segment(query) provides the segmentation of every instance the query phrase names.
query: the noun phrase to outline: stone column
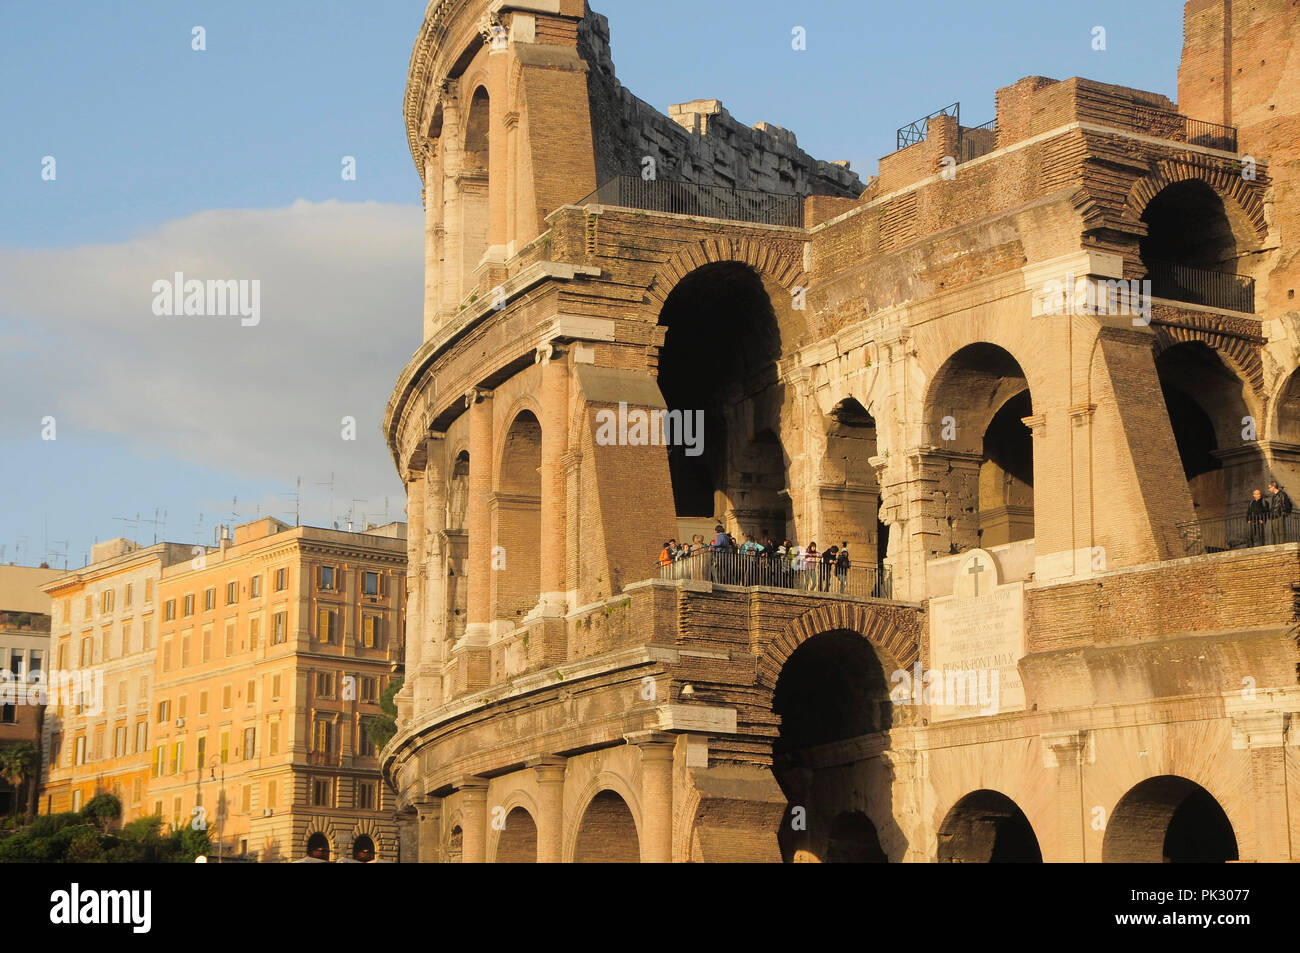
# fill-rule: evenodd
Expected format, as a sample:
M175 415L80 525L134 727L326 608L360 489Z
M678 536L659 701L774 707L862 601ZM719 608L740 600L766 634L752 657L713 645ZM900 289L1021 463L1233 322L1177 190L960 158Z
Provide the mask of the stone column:
M488 257L496 261L504 261L507 238L507 207L509 156L506 116L508 112L509 57L507 44L501 41L501 33L496 33L486 41L489 49L488 68L490 73L489 160L488 200L489 204L488 243Z
M442 531L445 527L446 511L446 467L444 434L433 433L426 442L426 469L425 473L421 547L426 555L421 573L421 583L423 595L416 631L407 635L417 637L420 642L419 692L416 702L431 709L442 703L440 670L445 636L445 593L446 577L445 558L442 549Z
M405 671L408 675L395 700L399 710L399 724L404 724L422 708L413 676L420 668L422 640L420 629L424 591L424 486L425 474L413 472L408 479L406 486L406 513L408 525L407 544L408 555L407 572L407 595L406 618L408 622L405 637Z
M562 615L566 609L566 495L564 459L567 448L568 398L568 374L566 349L557 344L549 343L538 349L537 360L541 365L541 409L542 419L540 528L541 534L541 604L545 614Z
M1058 848L1054 856L1045 856L1044 860L1056 862L1083 862L1085 858L1084 828L1085 820L1081 773L1087 733L1080 731L1043 734L1044 756L1044 767L1056 769L1056 795L1054 799L1057 811Z
M454 311L462 296L462 277L460 264L463 258L464 234L461 221L461 199L459 179L463 162L463 151L459 136L461 121L456 81L450 80L442 86L441 99L444 112L442 128L448 132L441 141L439 170L442 180L442 241L443 265L440 271L439 297L441 310Z
M535 819L537 830L537 863L560 863L562 859L564 822L563 809L564 784L567 760L557 756L546 756L529 761L528 765L534 769L539 784L538 815Z
M435 863L440 861L442 830L443 798L431 797L426 801L415 805L417 816L417 863Z
M1233 748L1248 752L1254 801L1256 843L1254 856L1241 859L1265 862L1284 862L1292 859L1288 810L1285 749L1287 714L1275 711L1233 713Z
M455 784L461 802L462 863L486 863L486 805L488 782L480 777L460 778Z
M641 749L641 860L645 863L668 863L672 861L673 810L673 771L676 736L667 732L645 731L627 735L625 740Z
M493 450L492 391L475 388L466 393L466 401L469 415L470 459L469 494L466 518L469 554L468 558L469 570L465 642L469 645L486 645L489 641L491 616L490 593L491 551L491 519L489 507Z

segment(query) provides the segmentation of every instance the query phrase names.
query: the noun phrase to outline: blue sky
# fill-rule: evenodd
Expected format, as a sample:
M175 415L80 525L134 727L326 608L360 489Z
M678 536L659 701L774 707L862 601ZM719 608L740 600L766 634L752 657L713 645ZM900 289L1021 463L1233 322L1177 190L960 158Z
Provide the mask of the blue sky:
M79 566L92 541L122 534L122 518L167 511L166 537L183 542L210 540L213 525L269 512L293 519L289 497L300 475L305 523L357 518L401 517L402 493L377 427L399 367L419 343L422 292L419 181L407 151L401 108L407 63L425 5L407 0L62 3L0 2L0 369L0 561L35 563L65 542L70 567ZM610 19L615 66L623 84L656 107L697 98L718 98L742 123L771 122L795 130L801 146L821 159L848 159L864 177L893 146L896 127L956 100L968 124L992 119L995 90L1025 75L1085 76L1175 95L1183 7L1179 0L1071 3L1007 0L996 3L727 0L607 0L594 7ZM157 319L149 311L151 280L185 269L261 278L266 321L256 329L205 319ZM356 181L339 176L343 156L356 157ZM340 439L343 417L356 418L357 440ZM195 25L205 28L206 51L190 49ZM1106 28L1106 51L1091 49L1095 26ZM807 50L791 49L791 30L806 30ZM44 156L55 158L55 181L40 178ZM40 439L46 416L56 420L56 440ZM126 534L153 538L150 525Z

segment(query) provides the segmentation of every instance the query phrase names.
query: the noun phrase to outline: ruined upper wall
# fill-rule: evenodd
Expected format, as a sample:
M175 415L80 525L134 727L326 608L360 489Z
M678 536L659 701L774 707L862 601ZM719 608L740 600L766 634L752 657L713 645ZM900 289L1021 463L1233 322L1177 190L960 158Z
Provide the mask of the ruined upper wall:
M846 162L819 161L799 148L793 131L762 122L750 128L736 121L718 100L699 100L672 106L667 117L623 87L615 75L611 52L608 18L589 10L579 29L579 52L592 68L588 76L592 111L593 137L597 151L597 178L602 183L618 175L641 176L646 156L654 160L656 178L773 192L857 197L864 186Z

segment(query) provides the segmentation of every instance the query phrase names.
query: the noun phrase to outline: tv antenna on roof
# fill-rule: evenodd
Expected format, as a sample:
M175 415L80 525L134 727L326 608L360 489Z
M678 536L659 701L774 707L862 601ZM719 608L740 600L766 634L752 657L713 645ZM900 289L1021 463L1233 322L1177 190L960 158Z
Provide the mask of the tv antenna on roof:
M125 537L130 529L131 534L130 538L134 539L134 535L138 530L141 515L137 513L134 518L115 517L114 520L122 522L122 534Z
M167 513L164 509L161 513L161 518L159 518L159 510L155 507L154 518L150 520L144 519L138 520L142 524L151 524L154 528L153 544L157 544L160 533L164 534Z
M47 550L47 561L52 557L57 560L60 556L63 560L63 567L65 571L67 570L68 554L68 541L51 540L51 547ZM54 547L59 545L63 546L61 551Z
M334 498L335 476L334 472L330 472L330 479L328 483L318 483L315 485L324 486L328 486L330 493L329 510L327 518L327 522L331 522L335 523L333 515Z
M295 490L289 494L281 495L294 503L293 514L295 518L295 526L300 526L301 484L301 475L296 478ZM288 511L284 511L286 516Z

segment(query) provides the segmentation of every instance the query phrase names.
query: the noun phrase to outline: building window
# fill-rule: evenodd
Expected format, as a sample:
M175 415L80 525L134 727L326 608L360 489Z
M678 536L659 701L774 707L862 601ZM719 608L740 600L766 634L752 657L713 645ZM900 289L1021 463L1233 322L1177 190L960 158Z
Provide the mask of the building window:
M215 609L216 601L216 591L215 587L210 587L204 591L204 596L203 603L204 611L211 611Z
M74 765L79 766L85 764L86 758L86 740L84 735L78 735L75 740L74 745Z
M271 810L277 806L278 783L274 780L267 781L266 796L266 807Z
M313 806L331 806L331 800L332 784L329 779L315 779L313 782Z
M16 714L17 709L15 704L2 704L0 707L0 724L16 724Z
M336 590L336 572L334 567L330 566L321 566L319 569L320 589L332 591Z
M61 754L62 733L55 731L50 736L50 742L49 757L51 766L55 766L58 764Z
M154 769L153 775L155 778L163 776L165 772L166 760L166 745L160 745L155 748Z
M132 648L131 646L132 630L130 623L124 623L121 628L121 641L120 645L121 649L120 655L124 657L132 653Z
M226 764L229 762L229 730L222 730L220 737L220 764Z
M210 661L212 657L212 633L210 629L205 629L202 634L202 661L206 663Z
M171 621L175 619L176 615L176 604L175 599L169 599L164 604L164 621Z
M121 725L115 728L113 755L115 759L127 755L127 730L125 725Z
M360 696L359 700L364 703L373 703L377 702L378 696L378 678L373 676L363 676L360 680Z
M198 708L198 715L201 716L206 715L208 710L208 691L204 690L199 693Z
M132 607L133 585L129 583L125 585L124 592L124 609L128 609Z
M174 743L173 750L173 773L182 773L184 770L184 759L183 754L184 744L184 740L179 740Z
M274 578L276 591L284 591L287 587L287 568L276 569Z
M40 650L31 650L29 654L29 665L28 669L29 677L43 670L43 652Z
M243 752L245 760L251 759L256 756L256 727L249 727L244 730L244 747Z
M252 784L246 784L241 787L240 806L241 813L247 814L251 812L252 808Z
M101 595L101 611L104 613L109 613L113 611L114 605L114 590L110 589L103 591Z
M82 791L79 789L75 789L72 794L72 809L74 813L80 810L82 806Z
M194 613L194 594L188 594L183 597L183 602L182 615L186 617L192 616Z
M197 739L196 748L196 767L201 771L206 762L207 740L206 736L202 736Z
M83 617L89 619L93 614L93 597L90 595L86 595L84 601L84 606Z
M287 638L287 613L283 611L274 614L273 619L273 640L274 644L281 644L285 642Z
M277 674L272 677L272 701L278 701L281 693L281 675Z
M337 614L332 610L323 608L318 610L316 638L319 642L331 643L335 640Z
M222 689L222 711L229 710L232 708L232 686L229 684L225 684Z
M169 638L163 638L160 652L161 660L161 669L164 673L170 671L171 665L171 656L172 640Z
M328 754L332 752L334 739L333 722L325 718L318 718L315 723L314 742L314 748L316 752Z
M147 751L147 722L143 720L137 722L136 731L135 753L139 754Z
M149 651L152 647L152 630L151 621L144 621L142 624L142 651Z
M256 693L257 683L255 679L251 679L246 682L246 692L245 699L246 705L252 705L256 703Z
M180 664L183 669L189 667L191 659L191 635L186 633L181 636L181 655Z
M374 746L364 728L364 724L362 724L358 732L357 755L364 757L370 757L374 755Z
M235 652L235 633L236 623L232 621L226 623L225 630L225 656L229 659Z
M104 746L105 734L102 728L94 732L93 739L91 760L96 762L102 760L104 756Z
M127 706L127 691L128 687L125 681L118 684L117 703L117 709L124 710Z
M250 598L257 598L261 596L261 589L262 577L258 575L250 578Z
M268 727L269 734L268 739L269 749L268 753L271 755L279 755L279 729L280 727L278 722L271 722Z
M377 572L367 571L363 573L363 595L377 597L380 595L380 574Z
M317 674L316 682L317 696L320 698L329 699L334 697L333 688L333 673L322 672Z
M357 781L355 792L355 804L356 808L366 810L372 810L376 808L375 797L375 788L373 782Z
M161 724L170 720L170 701L165 699L159 701L157 710L158 714L157 721Z
M132 803L138 804L142 798L142 779L138 777L133 780L132 789Z
M179 719L183 719L187 717L188 695L182 695L178 697L177 716Z
M238 581L232 581L227 584L226 589L226 605L232 605L238 603Z
M362 623L362 643L363 647L372 648L377 648L380 644L380 619L376 616L363 616Z
M93 661L93 643L91 637L83 637L81 644L80 664L82 668L90 666Z
M61 640L59 644L57 658L57 665L59 669L67 669L68 645L66 641Z
M145 579L144 598L144 603L150 603L153 599L153 580L149 579Z
M249 620L249 650L255 652L257 650L260 639L260 618L253 618Z

